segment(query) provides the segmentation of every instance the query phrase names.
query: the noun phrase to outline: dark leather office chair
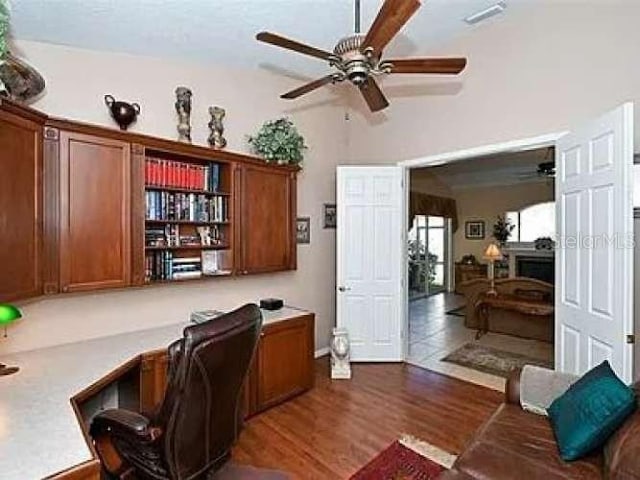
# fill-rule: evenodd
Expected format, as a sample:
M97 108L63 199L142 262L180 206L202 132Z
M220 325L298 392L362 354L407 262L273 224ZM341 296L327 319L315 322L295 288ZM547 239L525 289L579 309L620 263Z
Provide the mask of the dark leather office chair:
M240 395L260 334L263 318L257 305L250 304L205 323L186 327L183 338L169 346L169 364L168 383L164 399L156 415L152 419L128 410L114 409L103 411L93 419L90 432L105 470L114 477L162 480L180 480L203 479L211 476L229 459L232 446L239 432L239 415Z

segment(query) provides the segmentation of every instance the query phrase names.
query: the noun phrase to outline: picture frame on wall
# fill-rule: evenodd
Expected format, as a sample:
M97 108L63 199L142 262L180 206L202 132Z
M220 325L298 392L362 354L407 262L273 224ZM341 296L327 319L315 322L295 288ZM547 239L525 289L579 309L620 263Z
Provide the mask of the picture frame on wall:
M323 228L328 229L333 229L337 228L337 208L336 204L326 203L323 206L323 215L324 221Z
M296 240L298 244L310 244L310 217L298 217L296 221Z
M472 240L481 240L485 239L485 222L480 220L473 221L465 221L465 239Z

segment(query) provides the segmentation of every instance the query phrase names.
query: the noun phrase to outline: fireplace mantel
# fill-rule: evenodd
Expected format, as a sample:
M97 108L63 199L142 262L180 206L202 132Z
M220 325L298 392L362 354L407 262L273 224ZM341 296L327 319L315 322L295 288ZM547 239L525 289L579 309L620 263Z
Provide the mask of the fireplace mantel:
M517 275L517 257L525 257L554 258L555 254L553 250L536 250L533 243L527 244L519 243L512 246L507 246L502 250L508 256L509 262L509 278L515 278Z

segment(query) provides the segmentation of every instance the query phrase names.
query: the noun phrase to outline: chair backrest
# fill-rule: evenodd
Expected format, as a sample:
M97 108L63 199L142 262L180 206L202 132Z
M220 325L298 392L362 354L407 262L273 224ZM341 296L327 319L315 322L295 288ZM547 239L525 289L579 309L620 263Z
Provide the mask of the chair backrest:
M187 327L181 340L169 348L169 375L167 389L155 423L162 428L164 460L172 478L179 480L195 478L225 461L236 438L240 395L259 337L262 325L261 311L256 305L250 304L205 323Z

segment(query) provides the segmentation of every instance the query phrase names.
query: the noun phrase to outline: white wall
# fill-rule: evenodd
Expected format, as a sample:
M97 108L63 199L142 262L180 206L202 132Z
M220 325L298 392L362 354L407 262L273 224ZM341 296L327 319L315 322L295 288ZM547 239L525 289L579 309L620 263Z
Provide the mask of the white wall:
M298 270L292 272L97 293L55 296L23 305L24 318L10 328L9 338L0 342L0 354L139 329L186 320L192 310L213 308L226 309L267 296L283 297L288 304L308 309L316 313L316 348L326 347L335 318L335 230L322 229L322 203L335 201L335 166L345 158L346 136L343 126L344 112L331 91L314 95L312 109L303 101L291 105L279 99L279 94L300 83L265 72L248 71L107 53L29 42L17 42L17 53L38 68L47 80L47 92L33 107L52 115L114 127L103 100L104 94L113 94L116 98L141 103L142 113L138 121L130 130L172 139L177 138L173 91L177 85L188 85L194 92L192 118L194 144L206 144L209 105L216 104L227 108L225 137L229 140L228 150L247 152L246 135L255 132L264 121L286 114L293 119L310 146L298 183L298 215L312 218L311 245L298 245Z
M468 56L468 66L461 76L444 78L399 75L383 80L383 86L392 106L380 114L363 113L361 98L353 97L350 102L354 107L350 122L350 158L353 163L391 163L438 153L563 131L630 100L640 101L640 63L637 59L640 42L640 3L636 0L542 1L510 4L505 14L478 25L465 36L439 48L435 55ZM640 135L636 134L636 144L640 146Z

